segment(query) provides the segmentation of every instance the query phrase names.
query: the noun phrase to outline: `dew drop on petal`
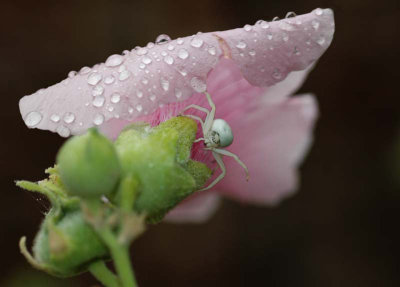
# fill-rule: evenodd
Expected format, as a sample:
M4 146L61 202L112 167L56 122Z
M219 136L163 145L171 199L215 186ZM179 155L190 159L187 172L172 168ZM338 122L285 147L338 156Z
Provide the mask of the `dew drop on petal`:
M52 122L56 123L60 121L60 116L56 114L52 114L50 118Z
M103 94L104 90L104 88L100 85L98 85L94 87L92 93L93 96L98 96Z
M277 16L273 18L272 21L278 21L279 20L279 16L278 18Z
M266 29L267 29L271 26L267 23L269 22L263 21L261 24L261 28Z
M115 104L121 101L120 100L121 97L119 93L113 93L111 97L111 102Z
M178 38L177 40L177 44L182 45L184 42L185 41L181 38Z
M138 98L142 98L143 96L143 92L139 91L138 92L137 90L136 95Z
M252 49L249 53L250 56L255 56L256 54L257 53L253 50Z
M203 44L203 40L199 38L196 37L192 39L191 42L191 46L195 47L196 48L200 48Z
M287 34L283 34L282 38L283 40L283 41L287 42L289 40L289 36Z
M270 40L272 40L273 36L271 33L268 33L267 35L267 39Z
M285 17L285 18L289 18L296 17L297 16L295 12L288 12Z
M115 54L108 57L105 63L106 66L109 67L116 67L122 64L124 58L120 55Z
M171 51L174 50L175 46L174 46L170 44L169 44L167 48L170 52Z
M175 89L175 95L177 99L181 98L182 96L182 91L178 89Z
M108 106L108 111L111 112L115 109L113 108L115 107L111 106L109 108Z
M142 58L142 62L147 65L151 63L152 61L153 60L149 57L145 56Z
M68 124L72 123L75 119L75 115L72 113L68 112L64 115L63 120L64 122Z
M317 30L318 30L318 29L320 25L319 21L315 20L312 20L311 24L314 29Z
M139 56L147 54L147 52L148 52L146 48L138 48L136 52Z
M242 49L246 48L246 46L247 46L245 42L241 41L236 45L237 48Z
M137 106L136 104L136 110L139 112L141 112L143 109L142 105L138 104Z
M154 43L150 42L145 46L149 49L151 49L156 45Z
M126 70L126 66L124 65L123 65L118 68L118 72L121 72Z
M324 46L325 41L326 41L324 37L320 36L322 37L319 37L316 41L318 44L322 46L323 44Z
M104 83L108 85L112 84L115 80L115 77L113 75L109 75L111 76L107 76L104 80Z
M98 73L94 72L89 75L87 80L88 84L95 86L96 85L101 81L102 77L102 75Z
M315 11L315 13L317 16L321 16L324 12L323 9L319 8L318 7Z
M31 111L25 118L25 124L29 127L33 127L40 123L40 122L42 119L42 114L38 112L35 111Z
M216 48L214 47L209 47L208 49L208 53L211 55L216 55Z
M150 99L153 103L156 99L156 97L153 93L150 97Z
M101 125L104 121L104 117L103 115L99 113L100 114L96 114L93 120L93 123L96 125Z
M98 107L102 107L104 104L105 100L104 96L100 96L102 95L94 97L93 101L92 102L93 106Z
M68 77L71 78L75 77L77 73L76 71L71 71L68 73Z
M251 31L252 28L251 25L247 24L244 26L244 30L248 32Z
M272 77L277 80L278 80L282 79L282 75L281 73L278 69L274 69L273 74L272 72Z
M164 58L164 62L170 65L172 65L174 62L174 60L171 56L167 56Z
M61 125L57 127L56 132L62 137L66 137L70 136L70 132L71 133L68 127L63 126L65 125Z
M132 114L133 112L133 108L131 107L130 106L128 110L129 114Z
M182 48L183 49L180 49L178 53L178 57L182 59L187 59L189 55L188 51L186 49Z
M86 66L84 68L83 66L79 72L81 75L88 74L91 70L91 68L90 68Z
M145 85L149 84L148 83L148 79L147 78L143 78L141 82Z
M197 77L193 77L190 82L192 87L196 92L201 93L205 92L207 89L206 83L201 79Z
M129 78L131 74L128 70L125 70L121 72L119 76L119 80L122 81L123 81Z
M161 85L164 91L168 91L169 89L169 85L170 85L169 81L165 78L162 77L160 80Z

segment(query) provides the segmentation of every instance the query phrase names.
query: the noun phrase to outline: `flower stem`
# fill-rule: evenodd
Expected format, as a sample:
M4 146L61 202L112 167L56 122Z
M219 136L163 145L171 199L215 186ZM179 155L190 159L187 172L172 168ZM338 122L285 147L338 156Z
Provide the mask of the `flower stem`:
M89 270L92 275L99 281L104 285L107 287L121 287L118 277L116 276L108 269L103 261L96 261L89 266Z
M100 230L101 237L109 248L119 277L121 281L123 287L136 287L138 286L136 281L130 259L129 252L129 246L125 244L121 244L117 239L113 233L107 228Z

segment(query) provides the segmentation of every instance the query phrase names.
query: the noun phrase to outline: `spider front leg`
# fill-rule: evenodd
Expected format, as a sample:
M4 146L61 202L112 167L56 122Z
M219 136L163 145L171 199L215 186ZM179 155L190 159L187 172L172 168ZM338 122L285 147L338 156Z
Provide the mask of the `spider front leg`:
M209 131L210 131L215 117L215 113L216 109L215 105L211 98L210 94L207 91L205 94L207 98L209 104L211 108L211 110L207 116L204 125L204 131L208 132Z
M208 118L209 112L209 110L203 107L199 106L195 104L192 104L188 106L183 109L180 113L181 115L185 115L183 113L187 110L191 108L193 108L206 113Z
M210 149L212 152L212 153L219 166L220 167L222 172L221 173L210 185L205 188L204 188L199 191L204 191L209 189L213 187L220 181L223 179L226 173L226 169L223 161L221 156L217 153L213 151L215 150L212 148Z
M240 160L238 156L233 153L223 149L219 149L215 148L214 150L213 148L213 152L232 157L238 162L238 164L242 166L245 171L246 175L246 179L248 182L249 178L249 174L247 166Z

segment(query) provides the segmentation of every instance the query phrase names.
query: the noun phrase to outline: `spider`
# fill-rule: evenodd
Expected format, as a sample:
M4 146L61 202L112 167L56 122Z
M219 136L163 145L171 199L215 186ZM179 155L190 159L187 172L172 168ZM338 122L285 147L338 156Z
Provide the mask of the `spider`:
M181 111L181 115L197 120L202 127L203 137L195 140L195 142L204 141L205 146L204 150L210 150L212 154L222 171L220 175L208 186L199 191L202 191L210 189L223 179L226 173L226 169L222 157L223 155L232 157L244 168L246 175L246 180L249 181L249 176L248 169L244 163L240 160L238 156L222 148L228 147L233 141L233 134L230 126L224 119L214 119L216 108L211 98L210 94L206 92L205 94L211 109L210 111L203 107L193 104L186 107ZM185 115L184 112L192 107L207 114L206 119L203 121L200 117L192 115Z

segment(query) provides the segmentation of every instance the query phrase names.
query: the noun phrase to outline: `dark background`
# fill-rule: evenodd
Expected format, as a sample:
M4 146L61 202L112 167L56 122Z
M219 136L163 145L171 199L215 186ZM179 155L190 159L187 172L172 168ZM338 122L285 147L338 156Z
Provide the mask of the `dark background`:
M400 134L399 117L400 0L347 0L325 1L310 0L296 1L283 0L257 1L208 0L198 1L114 1L108 0L50 1L3 1L0 5L0 89L1 93L0 132L0 185L1 189L0 212L0 286L34 286L34 280L46 280L40 286L93 286L97 282L88 275L54 282L31 269L19 253L17 243L22 234L32 240L42 218L46 203L34 196L15 187L13 181L17 179L39 180L44 177L44 169L53 164L55 155L64 140L55 134L26 128L19 114L18 100L25 95L63 80L69 71L103 61L109 55L152 41L161 33L167 33L173 38L203 32L236 28L260 19L270 20L275 16L284 17L287 12L306 13L317 7L329 7L335 9L336 33L332 44L308 79L300 92L316 92L320 104L321 116L316 129L314 146L302 167L302 186L298 193L275 208L247 206L226 200L217 213L208 223L200 225L181 225L161 224L153 227L133 244L132 257L140 286L400 286L400 251L399 215L400 209L400 168L400 156L396 158L395 147Z

